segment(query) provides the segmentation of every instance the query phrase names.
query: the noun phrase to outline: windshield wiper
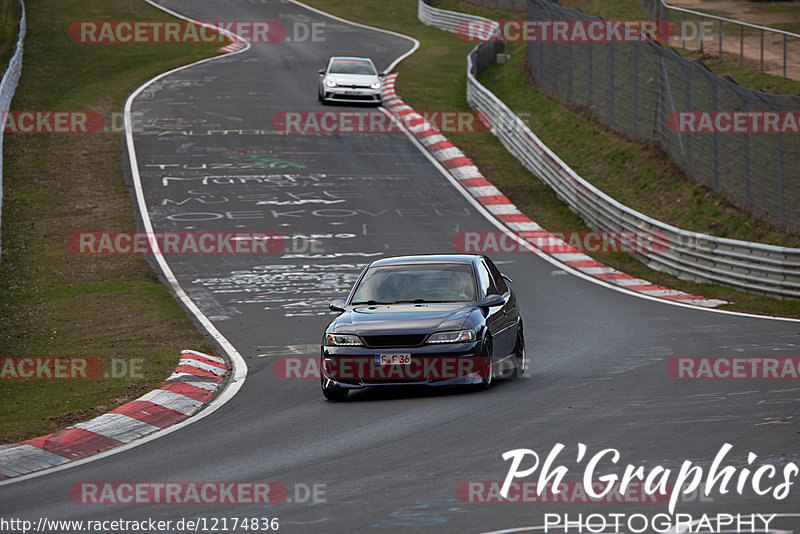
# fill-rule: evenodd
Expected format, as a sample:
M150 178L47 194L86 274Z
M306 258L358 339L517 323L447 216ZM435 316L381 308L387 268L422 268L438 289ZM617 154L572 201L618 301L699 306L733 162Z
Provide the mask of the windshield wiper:
M383 302L372 300L367 300L369 301L364 301L354 302L351 304L356 305L361 305L365 304L370 305L383 305L394 304L394 302Z
M435 301L423 299L415 299L413 300L399 300L394 302L395 304L400 303L415 303L413 304L422 303L436 303L441 301Z

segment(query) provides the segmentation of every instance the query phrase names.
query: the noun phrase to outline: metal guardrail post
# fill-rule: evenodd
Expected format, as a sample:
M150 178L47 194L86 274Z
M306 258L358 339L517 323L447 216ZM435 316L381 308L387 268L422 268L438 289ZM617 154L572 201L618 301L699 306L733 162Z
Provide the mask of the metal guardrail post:
M787 73L787 35L783 34L783 77L786 77Z
M682 48L686 49L686 32L685 17L685 13L681 11L681 28L682 44Z
M700 49L701 55L704 50L704 17L700 16L699 34L700 36Z
M744 37L744 26L740 26L740 66L743 66L744 52L744 43L743 45Z

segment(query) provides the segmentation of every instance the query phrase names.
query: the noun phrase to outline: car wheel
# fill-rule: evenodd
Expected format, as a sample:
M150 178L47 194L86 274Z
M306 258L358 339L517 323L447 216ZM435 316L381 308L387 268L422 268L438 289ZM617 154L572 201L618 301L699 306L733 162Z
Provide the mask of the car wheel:
M483 343L483 348L482 355L486 362L487 369L486 369L480 385L481 389L487 389L491 387L494 375L494 361L492 351L492 343L491 338L487 336Z
M529 364L526 353L523 329L521 323L518 329L516 345L515 344L514 354L516 362L514 377L523 377L525 372L528 370Z
M326 399L333 401L344 401L347 397L349 392L348 389L337 387L326 386L324 381L321 386L323 395Z

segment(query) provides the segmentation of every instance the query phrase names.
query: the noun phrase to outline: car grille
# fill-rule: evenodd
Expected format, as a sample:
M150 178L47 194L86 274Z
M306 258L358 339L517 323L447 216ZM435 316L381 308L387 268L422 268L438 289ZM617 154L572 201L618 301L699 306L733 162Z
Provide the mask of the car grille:
M335 99L352 100L363 100L368 101L366 100L372 101L376 100L376 95L345 95L331 94L331 98Z
M367 346L376 348L399 347L415 347L421 345L426 337L426 334L415 334L413 335L389 335L363 336L363 339Z

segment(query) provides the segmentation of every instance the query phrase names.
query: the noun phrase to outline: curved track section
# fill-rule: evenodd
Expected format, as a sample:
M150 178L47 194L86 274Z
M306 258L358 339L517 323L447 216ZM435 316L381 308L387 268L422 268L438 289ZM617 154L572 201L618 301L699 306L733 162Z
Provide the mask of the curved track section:
M475 393L428 391L358 392L347 403L324 403L316 380L279 379L274 362L284 355L316 356L321 332L330 317L326 303L344 294L364 263L382 255L452 251L451 236L461 230L491 231L494 227L405 134L281 135L272 130L273 116L286 110L320 110L316 100L317 70L331 54L369 56L383 69L414 46L409 40L331 19L292 3L276 0L179 0L165 0L161 4L197 20L278 20L287 25L323 23L325 42L295 41L254 45L247 51L169 74L141 91L131 105L146 126L134 138L146 209L155 231L273 232L296 237L281 254L164 256L186 294L247 362L248 378L236 396L202 420L136 448L71 469L6 486L0 494L3 515L28 519L177 519L205 517L278 517L284 532L408 531L475 532L541 525L545 513L654 513L667 511L664 504L486 504L461 502L456 493L460 483L478 480L503 480L509 467L500 455L511 448L532 448L544 456L558 442L568 446L563 458L575 458L578 443L586 443L591 454L608 447L619 449L624 463L677 468L686 458L706 467L724 442L735 445L728 462L745 466L748 450L775 464L800 461L797 421L800 392L793 381L675 381L664 369L670 357L797 356L799 335L797 323L705 312L632 297L574 276L530 253L497 257L520 298L534 372L530 378L498 382L490 391ZM76 483L103 482L273 481L290 489L286 500L277 505L76 504L69 496ZM696 499L678 503L684 513L796 512L798 499L714 494L711 501ZM324 498L299 503L294 489L324 483ZM780 528L798 530L797 518L784 517ZM607 462L604 474L622 469Z

